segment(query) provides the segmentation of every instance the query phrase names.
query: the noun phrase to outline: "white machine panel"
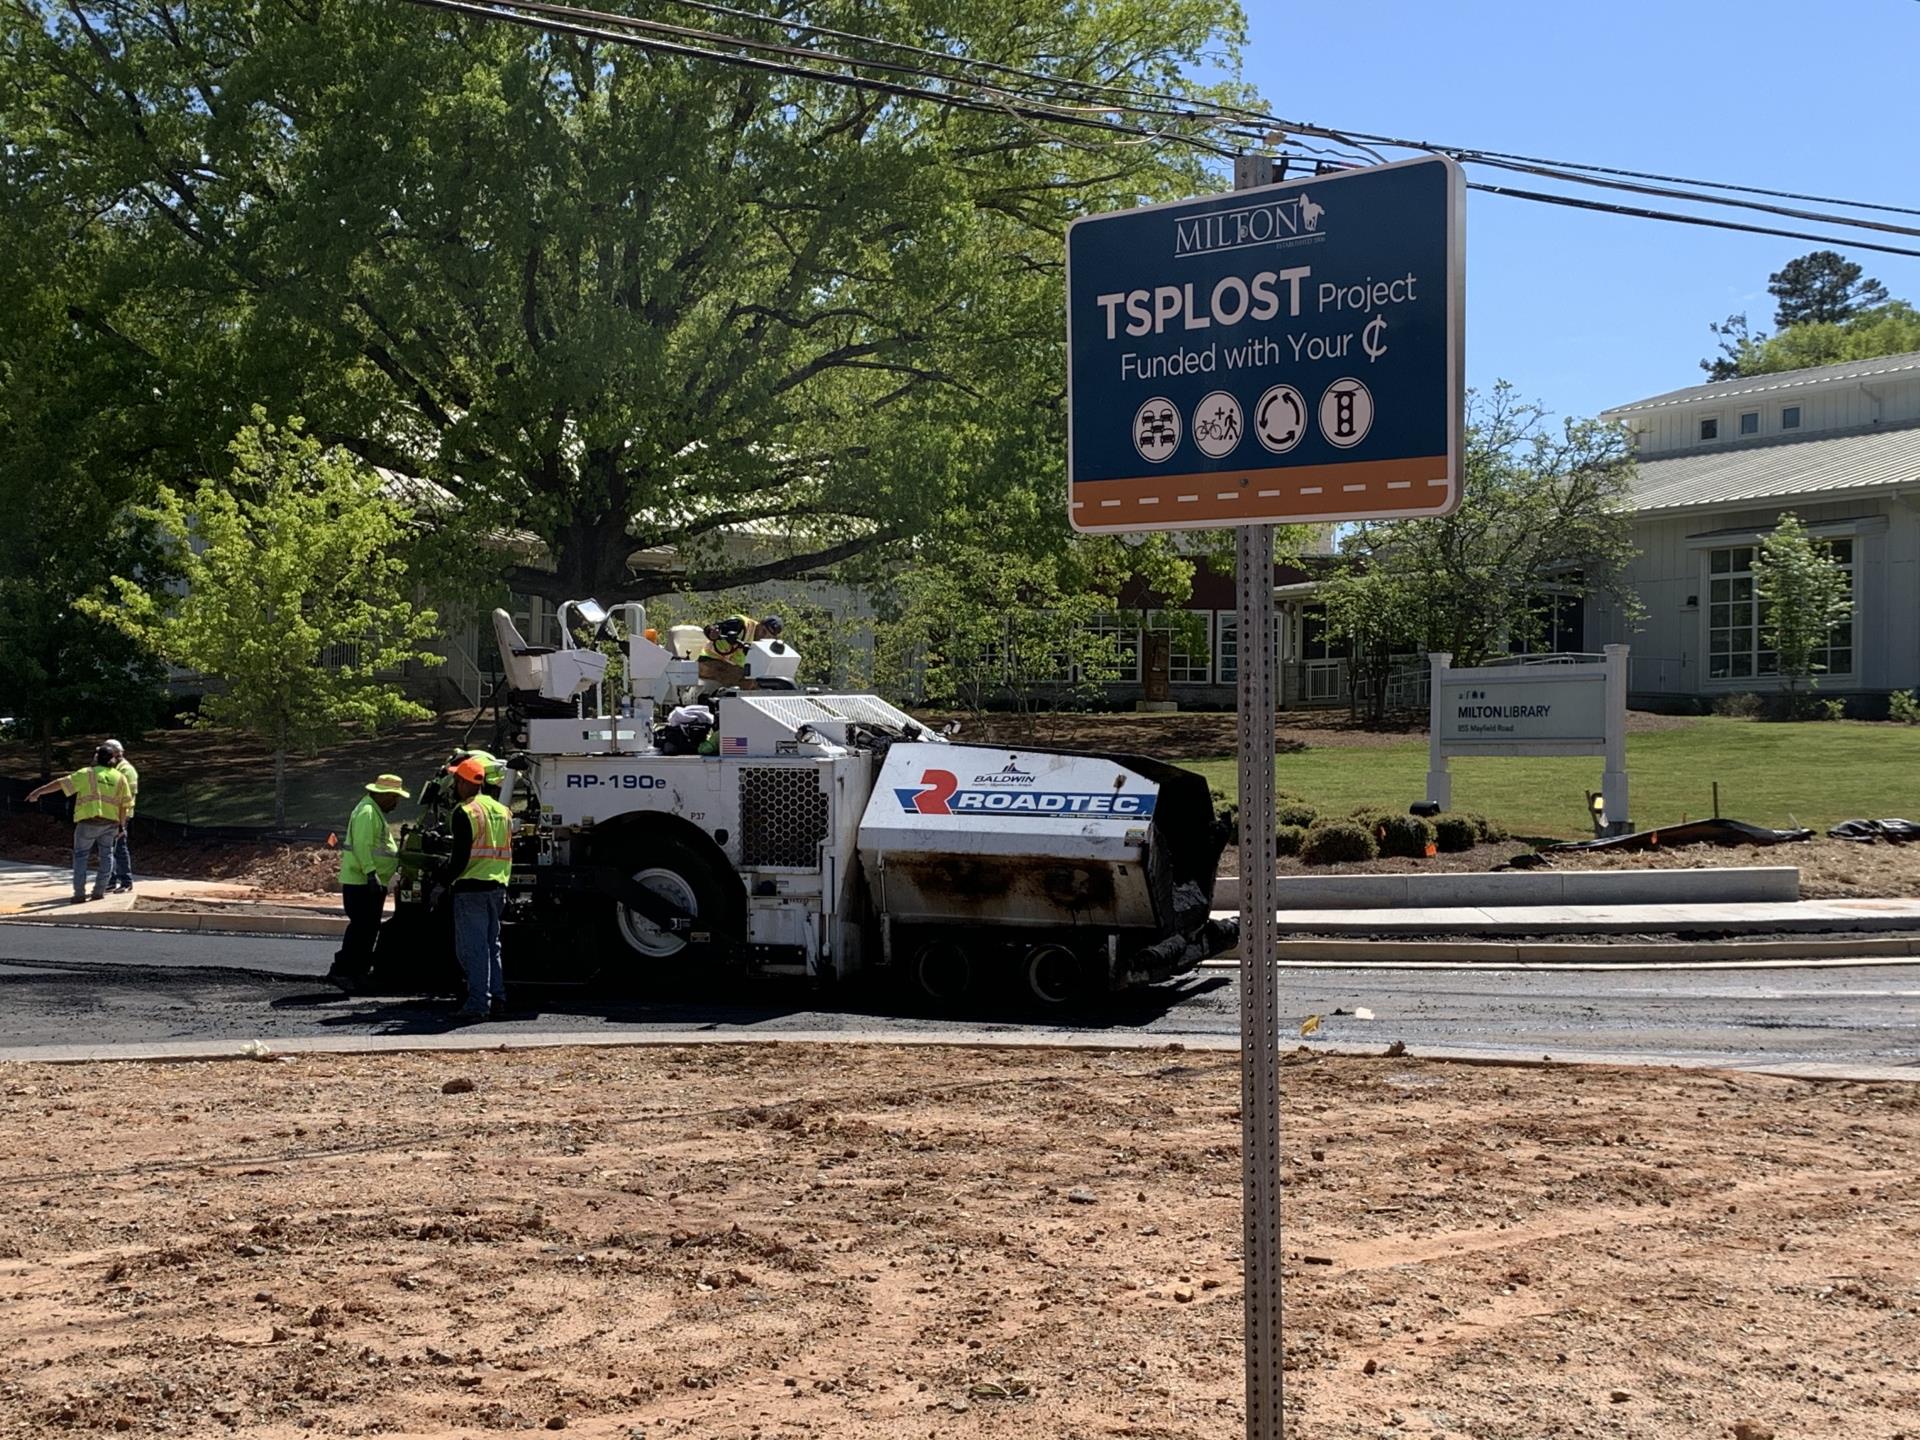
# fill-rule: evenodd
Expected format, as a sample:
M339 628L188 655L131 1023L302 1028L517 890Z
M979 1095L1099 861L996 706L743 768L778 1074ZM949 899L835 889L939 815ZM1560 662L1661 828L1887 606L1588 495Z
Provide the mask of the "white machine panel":
M1152 926L1156 916L1147 860L1159 787L1115 762L1099 758L908 742L889 749L859 828L860 859L882 910L901 919L972 924L989 915L1002 924L1034 926L1083 925Z

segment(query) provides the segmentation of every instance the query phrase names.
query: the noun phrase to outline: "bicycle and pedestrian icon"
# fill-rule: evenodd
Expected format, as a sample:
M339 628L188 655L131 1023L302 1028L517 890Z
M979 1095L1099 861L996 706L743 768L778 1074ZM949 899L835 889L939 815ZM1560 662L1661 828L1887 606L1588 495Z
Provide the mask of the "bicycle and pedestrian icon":
M1193 417L1193 433L1196 446L1209 458L1220 458L1231 452L1239 443L1244 433L1243 414L1239 400L1227 391L1214 391L1204 397L1196 407Z

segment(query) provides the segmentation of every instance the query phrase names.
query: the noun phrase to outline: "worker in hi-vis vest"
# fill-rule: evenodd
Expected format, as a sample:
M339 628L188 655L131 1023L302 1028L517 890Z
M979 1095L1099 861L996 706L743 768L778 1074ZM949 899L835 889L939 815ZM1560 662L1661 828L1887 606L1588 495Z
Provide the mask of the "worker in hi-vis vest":
M126 777L115 768L113 754L103 745L96 750L92 766L54 780L28 793L29 804L56 791L74 797L73 903L104 898L113 870L112 849L132 809L132 796ZM97 877L90 898L85 890L89 859L98 853Z
M511 817L506 807L494 796L481 793L488 780L483 761L471 756L459 762L452 771L457 803L451 822L453 849L450 867L455 950L466 977L466 998L457 1018L482 1019L504 1012L505 998L501 948L501 925L507 886L512 872Z
M139 776L137 768L126 758L123 743L116 739L107 739L101 746L112 754L115 767L127 780L129 788L129 801L126 819L113 846L113 872L108 888L110 892L132 893L133 887L129 841L129 832L137 805L139 789Z
M327 978L350 991L365 979L370 969L387 891L398 866L398 847L387 818L400 801L411 798L399 775L383 774L364 787L366 792L350 816L342 851L339 879L348 926Z

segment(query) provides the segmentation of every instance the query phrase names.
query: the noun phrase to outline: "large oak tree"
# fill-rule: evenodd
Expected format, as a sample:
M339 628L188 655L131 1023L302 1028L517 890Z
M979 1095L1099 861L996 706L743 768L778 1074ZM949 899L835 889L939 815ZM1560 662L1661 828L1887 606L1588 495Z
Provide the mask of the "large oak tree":
M988 508L1003 488L1058 487L1061 443L1061 232L1071 215L1218 185L1182 146L981 113L370 0L8 0L0 107L11 174L75 227L112 232L116 272L73 303L76 326L138 365L139 383L96 401L162 413L151 445L177 449L180 476L244 425L253 405L305 418L318 439L457 495L456 524L537 535L548 560L514 570L515 587L551 597L595 593L605 600L798 575L920 535L941 516ZM805 7L808 21L1068 76L1205 95L1187 76L1202 62L1230 69L1243 22L1232 0L826 0ZM647 15L778 39L767 25L664 6ZM632 552L671 549L674 571L630 570ZM723 541L745 529L760 538L750 551Z

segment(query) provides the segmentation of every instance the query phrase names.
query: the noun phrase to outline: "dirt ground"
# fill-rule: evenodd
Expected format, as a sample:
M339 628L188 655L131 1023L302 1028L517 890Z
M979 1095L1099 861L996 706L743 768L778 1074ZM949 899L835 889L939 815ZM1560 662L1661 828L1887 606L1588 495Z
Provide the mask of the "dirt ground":
M1920 844L1858 843L1819 837L1808 841L1765 848L1700 845L1635 852L1553 852L1548 858L1550 868L1556 871L1777 866L1800 868L1802 898L1920 897ZM1398 857L1334 866L1309 866L1292 857L1281 857L1276 868L1281 875L1486 872L1518 855L1534 853L1534 845L1511 840L1418 860ZM1238 851L1231 848L1223 856L1221 874L1239 874Z
M1238 1059L1202 1053L788 1047L298 1058L276 1063L5 1067L0 1088L0 1434L453 1436L545 1428L598 1437L1156 1437L1231 1437L1241 1433ZM1295 1056L1286 1068L1289 1433L1308 1440L1385 1436L1902 1439L1920 1432L1920 1088L1644 1070L1502 1068Z
M1715 866L1789 865L1801 868L1803 898L1920 897L1920 845L1864 844L1822 838L1771 848L1697 846L1632 853L1610 852L1555 853L1550 862L1555 869L1693 868ZM136 818L133 850L140 875L251 884L270 896L337 894L338 851L269 841L164 842L142 835ZM1280 858L1280 874L1415 873L1484 872L1534 847L1513 840L1417 860L1402 858L1328 867L1306 866L1293 857ZM0 812L0 858L30 863L66 864L71 856L71 824L52 815ZM1222 857L1220 874L1239 874L1238 851L1231 846Z
M137 880L146 877L230 882L256 886L270 894L338 893L339 852L317 846L265 841L198 841L161 840L136 817L129 835ZM73 826L67 819L37 812L0 812L0 858L23 863L65 865L71 863Z
M1102 749L1170 756L1209 756L1233 754L1237 748L1236 715L1231 711L1185 711L1168 714L1111 713L1022 715L1011 713L932 712L919 715L927 724L939 726L957 720L962 728L955 739L963 743L1015 744L1031 743L1072 748ZM1394 746L1427 734L1424 722L1405 723L1374 730L1354 722L1344 709L1281 711L1276 718L1276 751L1287 753L1313 748L1377 748ZM1698 722L1695 717L1672 716L1631 710L1628 715L1629 734L1684 728Z
M1601 851L1551 854L1553 869L1702 868L1712 866L1794 866L1801 870L1801 896L1814 899L1920 896L1920 844L1860 843L1817 837L1809 841L1762 848L1702 845L1629 853Z

